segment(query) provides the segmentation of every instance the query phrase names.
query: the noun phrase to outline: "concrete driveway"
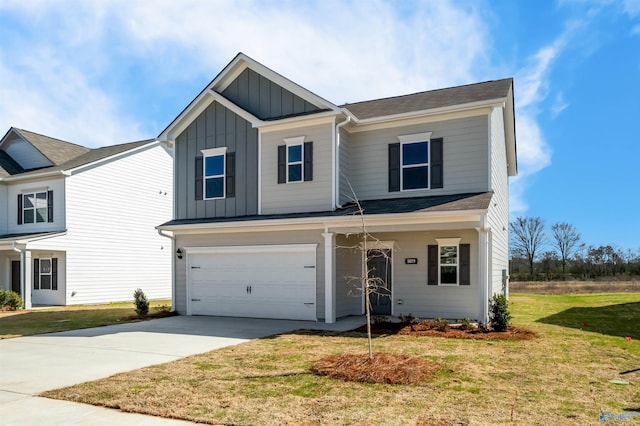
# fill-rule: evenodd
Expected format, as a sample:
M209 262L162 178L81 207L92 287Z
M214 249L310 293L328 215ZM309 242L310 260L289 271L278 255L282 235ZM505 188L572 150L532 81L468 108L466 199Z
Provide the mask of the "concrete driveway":
M41 392L97 379L151 365L173 361L188 356L242 343L257 338L298 329L348 330L363 324L363 319L359 317L350 318L331 324L312 322L237 318L178 316L156 320L10 339L0 340L0 409L2 413L0 423L5 426L32 424L48 425L121 424L160 425L189 423L138 415L122 413L116 410L36 397Z

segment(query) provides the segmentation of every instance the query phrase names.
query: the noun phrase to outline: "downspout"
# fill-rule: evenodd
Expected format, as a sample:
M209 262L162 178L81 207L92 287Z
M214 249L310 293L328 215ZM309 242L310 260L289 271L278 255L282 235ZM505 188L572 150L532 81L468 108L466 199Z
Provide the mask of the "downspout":
M175 236L170 234L166 234L162 229L157 229L158 234L163 237L171 239L171 312L175 312L175 260L173 257L175 254Z
M337 125L336 126L336 143L335 147L336 151L336 155L335 156L336 160L335 171L336 169L335 178L335 196L334 205L338 208L343 207L340 203L340 129L345 125L351 122L351 116L347 115L346 119Z

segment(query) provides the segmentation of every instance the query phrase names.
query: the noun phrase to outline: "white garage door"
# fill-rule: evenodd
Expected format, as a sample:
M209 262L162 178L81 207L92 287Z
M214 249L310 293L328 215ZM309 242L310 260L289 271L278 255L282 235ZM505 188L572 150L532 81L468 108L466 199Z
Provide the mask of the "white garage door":
M187 248L187 294L189 305L189 313L193 315L204 315L309 320L316 320L316 244L310 245L283 245L203 248Z

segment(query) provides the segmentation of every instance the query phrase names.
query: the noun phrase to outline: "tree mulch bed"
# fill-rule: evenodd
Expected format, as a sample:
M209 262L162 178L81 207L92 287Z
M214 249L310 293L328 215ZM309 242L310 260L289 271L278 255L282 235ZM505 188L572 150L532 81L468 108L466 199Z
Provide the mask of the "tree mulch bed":
M420 336L428 336L463 339L484 340L527 340L539 337L536 332L525 328L511 326L505 331L495 331L489 328L466 328L458 326L450 326L445 329L431 328L425 324L390 323L386 322L371 325L371 333L377 335L397 335ZM352 331L366 333L367 331L366 324Z
M314 374L327 376L346 381L386 384L419 385L424 385L432 379L438 368L434 363L428 360L414 356L389 353L374 353L372 359L366 354L345 354L328 356L318 361L313 365L311 370Z

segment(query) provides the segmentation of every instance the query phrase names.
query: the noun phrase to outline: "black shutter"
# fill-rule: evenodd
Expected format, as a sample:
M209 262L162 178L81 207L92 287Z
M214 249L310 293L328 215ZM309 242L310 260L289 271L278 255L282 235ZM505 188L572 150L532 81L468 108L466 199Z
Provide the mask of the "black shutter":
M459 247L460 252L459 257L459 273L460 285L470 285L470 244L460 244Z
M304 181L313 181L313 142L304 142Z
M51 273L51 289L53 290L57 290L58 288L58 279L57 275L58 267L58 259L56 258L52 258Z
M389 192L395 192L400 191L400 143L396 143L388 145L388 188Z
M203 157L198 155L195 159L195 200L203 200Z
M432 139L430 142L430 156L431 178L431 188L443 188L443 141L442 137L437 139Z
M276 149L278 149L277 154L277 174L278 172L277 183L279 184L286 183L286 145L281 145Z
M53 210L53 192L54 191L51 190L47 191L47 211L48 217L47 221L49 222L53 222L54 221Z
M23 207L23 196L22 194L18 194L17 205L17 224L19 225L23 224L23 211L22 213Z
M39 274L39 259L34 259L33 265L33 289L40 289ZM25 289L25 291L30 291L30 289Z
M438 245L428 245L428 280L427 285L438 285Z
M227 198L231 198L235 197L235 178L236 174L235 161L235 153L226 153L225 183L226 187L225 189Z

